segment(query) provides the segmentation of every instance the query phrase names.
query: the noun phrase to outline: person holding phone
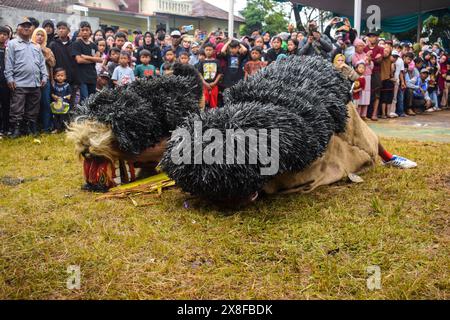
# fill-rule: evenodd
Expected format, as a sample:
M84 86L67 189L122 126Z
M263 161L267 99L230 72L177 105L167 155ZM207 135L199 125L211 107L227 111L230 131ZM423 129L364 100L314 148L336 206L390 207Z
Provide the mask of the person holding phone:
M326 59L329 59L329 54L333 49L332 44L328 42L318 30L314 28L310 30L306 39L306 44L299 49L299 55L312 56L321 56Z

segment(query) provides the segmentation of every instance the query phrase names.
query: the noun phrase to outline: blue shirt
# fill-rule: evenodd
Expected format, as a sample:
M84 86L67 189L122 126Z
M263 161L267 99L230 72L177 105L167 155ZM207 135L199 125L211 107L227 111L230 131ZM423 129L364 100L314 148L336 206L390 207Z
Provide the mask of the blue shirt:
M52 87L52 93L57 96L64 99L63 100L63 101L69 103L69 99L65 99L65 97L71 95L72 93L72 91L70 85L66 82L65 82L61 84L55 83Z
M15 82L17 87L30 88L41 87L41 81L47 82L48 76L44 57L41 49L35 44L29 41L25 41L19 37L8 42L8 46L6 52L5 75L8 83Z

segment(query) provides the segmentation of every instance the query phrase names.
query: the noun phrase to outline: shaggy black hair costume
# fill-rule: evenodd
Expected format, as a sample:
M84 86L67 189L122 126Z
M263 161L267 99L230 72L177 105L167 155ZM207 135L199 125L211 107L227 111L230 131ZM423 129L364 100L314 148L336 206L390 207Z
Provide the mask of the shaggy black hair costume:
M239 83L225 92L224 96L225 104L223 108L190 116L180 127L186 129L192 136L191 143L194 144L194 121L201 121L203 134L209 129L219 129L225 138L226 129L258 130L263 129L271 130L279 129L279 174L304 170L324 153L333 134L343 132L346 126L347 114L347 106L351 85L329 62L321 58L292 56L286 60L274 63L248 79ZM172 150L179 150L183 140L174 136L170 142L161 164L166 173L185 191L215 201L225 201L249 197L256 192L261 190L265 182L274 177L261 175L260 169L265 165L260 163L254 164L175 164L171 159ZM258 144L247 144L245 152L247 156ZM224 154L226 149L226 141L224 141ZM203 149L210 143L203 143Z
M169 137L171 132L189 115L199 111L199 103L202 93L202 85L199 75L193 67L175 64L173 75L145 80L139 80L127 87L102 91L92 96L82 105L75 109L73 116L79 119L84 119L110 125L120 150L125 153L129 153L137 155L146 149L160 142L162 138Z

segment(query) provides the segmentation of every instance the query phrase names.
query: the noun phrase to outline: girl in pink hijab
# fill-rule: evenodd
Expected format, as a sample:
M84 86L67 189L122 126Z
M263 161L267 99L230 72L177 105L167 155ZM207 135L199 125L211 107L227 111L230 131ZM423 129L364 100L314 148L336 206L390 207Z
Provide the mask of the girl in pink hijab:
M128 51L131 57L130 63L130 67L134 69L135 64L137 60L135 56L135 50L134 46L132 42L127 42L123 45L122 50Z
M359 107L360 105L364 111L370 103L371 93L371 80L372 70L374 65L370 58L370 56L365 53L364 49L366 45L363 40L357 38L354 42L355 52L352 57L352 64L356 70L357 65L363 60L365 64L365 70L363 75L365 80L365 85L363 90L360 94L360 98L358 101Z

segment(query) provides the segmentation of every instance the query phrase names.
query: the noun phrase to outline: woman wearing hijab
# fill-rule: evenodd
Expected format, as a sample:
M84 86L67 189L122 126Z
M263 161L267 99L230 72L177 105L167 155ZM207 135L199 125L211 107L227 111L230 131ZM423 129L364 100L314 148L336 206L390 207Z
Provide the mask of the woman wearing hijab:
M47 41L48 39L46 30L42 28L36 28L32 35L31 41L37 46L41 49L45 59L47 70L49 76L49 80L46 84L41 90L41 94L40 115L42 123L42 127L43 131L48 133L52 131L52 114L50 106L51 83L53 82L53 68L56 64L56 60L53 53L47 46ZM35 132L37 128L32 128L32 131Z
M161 51L159 47L155 45L155 39L154 35L150 32L146 32L144 35L143 41L143 45L138 48L137 57L137 64L141 64L140 59L140 52L145 49L146 50L150 51L151 55L151 60L150 64L154 66L158 70L159 70L162 64L162 56Z

